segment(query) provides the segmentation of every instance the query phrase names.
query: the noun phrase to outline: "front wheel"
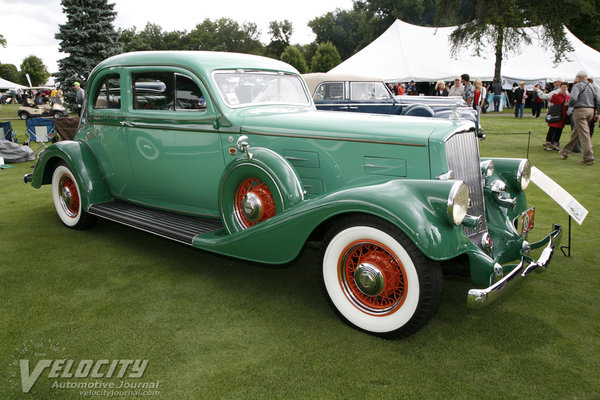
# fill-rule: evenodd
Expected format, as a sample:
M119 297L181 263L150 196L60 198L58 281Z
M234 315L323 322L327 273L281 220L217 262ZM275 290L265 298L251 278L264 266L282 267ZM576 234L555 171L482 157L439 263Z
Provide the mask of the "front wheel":
M441 297L442 289L442 275L440 265L426 258L403 232L389 222L370 216L353 216L345 218L334 225L327 234L323 243L323 264L322 285L332 308L344 321L357 328L386 338L396 338L408 336L423 327L436 311Z
M23 111L24 112L19 112L18 115L21 120L26 120L31 117L30 116L28 113Z
M83 208L80 189L74 175L67 165L61 162L56 167L52 176L52 191L53 201L58 215L63 224L74 229L86 229L91 227L96 221L96 217L87 213Z

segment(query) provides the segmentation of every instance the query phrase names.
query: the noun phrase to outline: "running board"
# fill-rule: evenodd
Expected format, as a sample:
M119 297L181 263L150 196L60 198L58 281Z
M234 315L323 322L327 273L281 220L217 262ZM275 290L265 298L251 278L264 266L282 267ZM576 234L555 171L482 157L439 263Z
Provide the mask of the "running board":
M111 201L90 206L88 212L93 215L141 230L172 240L180 242L192 246L194 237L198 235L218 230L223 227L220 220L190 216L151 209L118 201Z

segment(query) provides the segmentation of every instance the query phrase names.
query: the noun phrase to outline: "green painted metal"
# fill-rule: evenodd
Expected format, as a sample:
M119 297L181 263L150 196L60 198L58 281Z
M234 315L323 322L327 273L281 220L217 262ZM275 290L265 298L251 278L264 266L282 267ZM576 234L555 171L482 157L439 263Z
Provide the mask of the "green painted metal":
M122 54L103 61L91 73L87 89L87 108L85 119L74 141L55 144L43 153L34 171L32 187L48 184L57 161L64 160L72 168L81 187L84 206L115 199L173 212L223 218L225 229L195 237L193 245L198 248L249 260L270 263L285 263L295 258L310 235L344 214L365 213L387 220L401 228L425 255L434 260L448 260L463 254L469 256L472 279L481 286L489 284L495 263L510 261L519 257L522 239L512 223L526 207L526 199L516 183L516 171L520 160L494 160L496 168L493 178L506 181L508 194L518 199L515 209L508 209L496 203L489 189L484 190L487 222L494 243L493 258L473 244L447 217L447 200L453 182L435 179L448 170L444 142L452 133L472 129L472 124L466 121L317 111L314 106L262 106L230 109L220 96L212 76L215 70L234 69L276 71L298 74L293 67L273 59L229 53L192 52L145 52ZM206 99L206 109L195 112L134 109L132 75L142 71L165 71L186 76L196 84ZM248 229L236 225L232 210L236 188L240 181L253 175L263 179L277 198L277 215ZM105 78L115 75L120 79L120 109L96 108L92 101ZM236 143L242 134L248 136L250 159L238 149Z
M104 180L104 176L99 168L98 163L93 153L88 145L84 142L72 141L62 141L52 145L42 152L35 167L31 184L34 188L38 188L46 184L51 184L52 174L58 163L62 161L66 163L74 174L81 192L82 201L82 205L85 210L88 210L90 205L107 201L112 200L112 196Z

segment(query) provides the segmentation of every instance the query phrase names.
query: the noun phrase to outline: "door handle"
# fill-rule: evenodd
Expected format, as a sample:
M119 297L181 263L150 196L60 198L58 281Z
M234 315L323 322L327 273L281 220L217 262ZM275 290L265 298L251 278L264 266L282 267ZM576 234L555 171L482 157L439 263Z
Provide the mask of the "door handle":
M122 126L133 127L135 126L135 124L129 121L121 121L120 123Z

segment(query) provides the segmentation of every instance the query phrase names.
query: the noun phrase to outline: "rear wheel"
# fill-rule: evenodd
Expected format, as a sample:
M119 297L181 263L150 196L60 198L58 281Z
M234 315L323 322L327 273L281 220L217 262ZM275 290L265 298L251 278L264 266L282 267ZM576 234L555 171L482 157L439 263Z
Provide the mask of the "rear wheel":
M322 285L332 308L344 321L357 328L383 337L394 338L407 336L422 328L437 310L442 292L442 275L440 265L426 258L403 232L390 223L371 216L351 216L343 219L334 225L327 234L323 243L323 264Z
M52 176L52 192L54 204L58 215L61 221L67 226L74 229L86 229L92 226L96 221L96 217L89 214L83 209L82 204L81 193L74 175L66 164L61 162L56 167Z
M61 118L63 117L63 113L61 112L54 112L53 114L53 118L56 119Z
M18 115L21 120L25 120L29 118L30 118L30 116L27 112L23 111L22 111L18 113Z

